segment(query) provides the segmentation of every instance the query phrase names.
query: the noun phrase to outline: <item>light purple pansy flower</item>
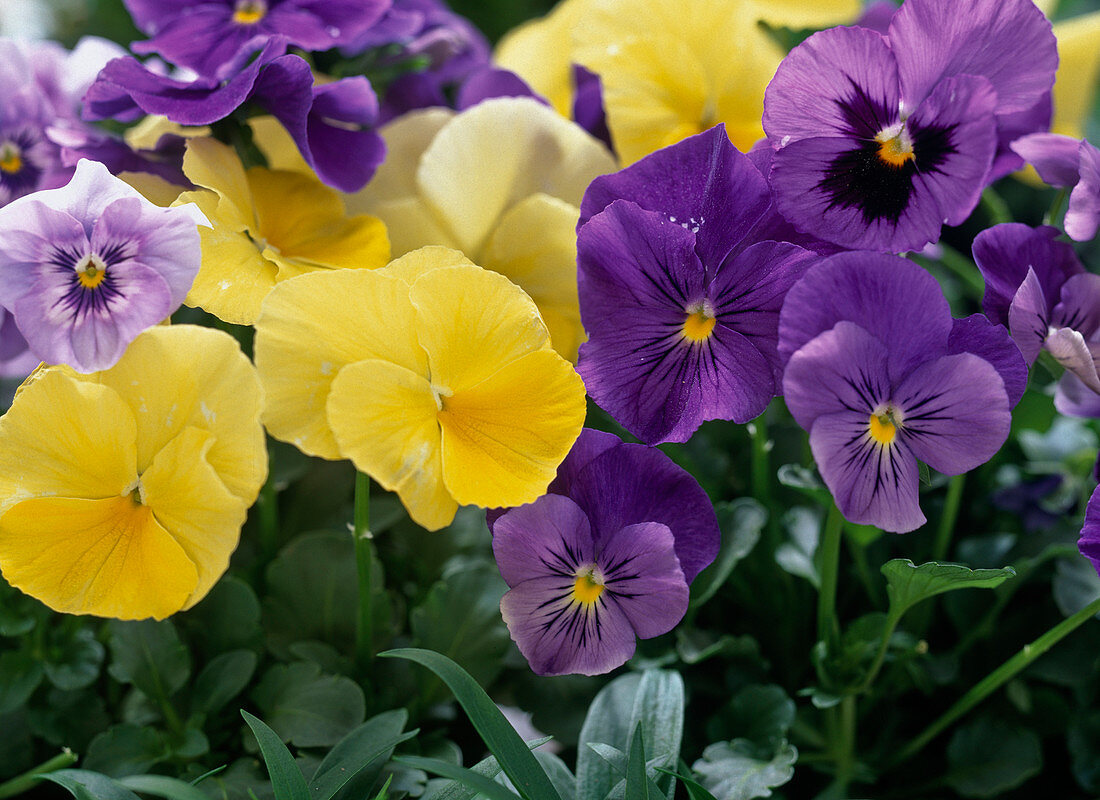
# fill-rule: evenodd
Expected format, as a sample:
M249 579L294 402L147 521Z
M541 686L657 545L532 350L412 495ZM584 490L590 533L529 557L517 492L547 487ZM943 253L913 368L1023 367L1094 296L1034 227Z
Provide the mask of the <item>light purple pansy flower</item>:
M502 576L510 588L501 601L502 616L520 650L538 675L603 674L625 663L634 654L636 638L650 638L670 631L687 610L690 581L717 556L720 535L713 507L698 483L660 451L641 445L623 443L614 435L585 429L560 468L546 495L526 506L489 513L494 551Z
M124 0L137 27L153 38L132 44L133 52L141 54L158 54L171 63L188 68L205 77L221 77L219 70L234 59L243 46L257 37L284 36L289 44L307 51L320 51L348 44L361 36L387 12L391 0Z
M1095 237L1100 225L1100 150L1089 142L1057 134L1041 133L1024 137L1012 143L1012 149L1036 169L1043 181L1054 186L1071 188L1064 220L1065 234L1077 241L1088 241Z
M977 316L954 321L936 279L912 262L884 254L853 252L830 256L811 269L789 292L780 318L780 351L788 359L783 380L785 402L798 424L808 431L815 461L843 516L855 524L870 524L891 532L909 532L926 522L918 501L918 459L944 474L962 474L989 459L1007 439L1011 421L1010 409L1025 390L1026 368L1006 331Z
M969 216L993 170L1002 126L1019 136L1028 125L1040 125L1044 100L1052 87L1058 55L1050 24L1030 0L972 0L962 12L955 0L908 0L892 18L887 37L867 28L837 28L815 34L789 53L766 90L763 126L776 152L770 179L776 190L780 211L800 230L846 247L896 252L919 249L938 238L942 224L957 225Z
M13 316L0 306L0 377L11 378L24 378L40 363L40 359L30 352L27 342L18 329Z
M761 413L778 390L782 369L776 348L779 310L786 290L818 256L789 243L757 240L753 234L770 209L771 195L765 181L747 157L732 147L722 125L654 153L618 173L594 179L582 201L578 242L578 275L581 317L589 338L580 348L577 368L592 398L630 432L648 443L686 441L704 420L719 419L747 422Z
M1100 575L1100 487L1098 487L1091 496L1087 505L1084 523L1080 535L1078 543L1080 552L1090 561Z
M32 353L48 363L66 363L82 373L110 368L140 332L161 322L181 305L198 271L202 253L197 225L209 224L193 203L171 209L155 206L97 162L81 160L69 185L24 197L0 209L0 238L6 243L0 250L0 304L12 314Z
M1051 227L1032 228L1023 224L1011 223L995 226L979 233L973 244L974 259L987 283L982 308L990 318L1007 326L1028 365L1032 364L1044 349L1094 393L1100 394L1100 380L1095 359L1100 347L1100 276L1087 273L1069 244L1057 241L1058 231Z

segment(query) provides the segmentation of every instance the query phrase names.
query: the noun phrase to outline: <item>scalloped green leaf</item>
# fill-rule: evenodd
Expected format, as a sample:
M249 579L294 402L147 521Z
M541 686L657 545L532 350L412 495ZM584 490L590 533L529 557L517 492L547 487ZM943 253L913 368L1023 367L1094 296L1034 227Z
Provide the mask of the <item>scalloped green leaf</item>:
M961 565L930 562L918 566L908 559L892 559L880 568L887 581L887 590L890 606L889 616L896 619L901 617L908 609L924 600L945 592L969 588L995 588L1017 574L1011 567L973 570Z

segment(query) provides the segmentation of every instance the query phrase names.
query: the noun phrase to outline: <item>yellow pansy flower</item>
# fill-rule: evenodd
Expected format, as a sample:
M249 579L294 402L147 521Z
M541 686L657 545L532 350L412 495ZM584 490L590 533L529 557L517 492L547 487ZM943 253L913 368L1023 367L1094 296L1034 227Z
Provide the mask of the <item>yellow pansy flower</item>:
M822 27L853 21L861 10L858 0L683 0L565 0L546 18L520 27L502 41L495 56L500 64L522 76L534 90L548 97L560 112L569 115L572 102L570 63L579 63L600 76L608 125L615 149L625 166L650 153L723 122L733 143L745 152L764 134L760 124L764 90L785 53L757 23L797 28Z
M365 190L348 197L349 208L378 215L387 225L395 256L430 244L458 249L480 266L501 273L524 289L535 301L547 325L555 350L572 361L583 338L577 297L575 232L581 198L591 179L616 170L615 162L604 146L576 125L531 98L499 98L483 102L460 114L437 108L406 114L380 130L387 143L387 158Z
M1079 139L1084 138L1086 125L1100 79L1100 10L1054 23L1053 30L1058 43L1059 61L1053 93L1054 113L1050 131Z
M212 329L184 325L155 327L140 334L113 368L84 376L64 366L41 367L22 385L9 411L0 420L0 569L8 582L57 611L125 619L162 618L199 602L226 570L247 513L268 473L264 436L259 420L262 400L256 371L230 335Z
M531 502L543 493L582 428L585 412L585 388L573 368L550 347L547 330L532 299L504 277L471 264L461 253L440 246L414 251L381 270L315 272L280 284L268 297L256 325L255 358L267 399L264 421L272 437L293 443L306 453L332 459L347 458L385 488L398 494L416 523L433 530L449 525L459 505L510 506Z
M382 267L389 258L389 242L382 221L367 215L348 216L339 193L323 185L317 178L303 173L255 167L245 170L232 148L207 137L189 140L183 170L189 179L204 190L183 193L176 203L195 202L213 225L202 230L203 263L185 304L199 307L230 323L252 324L267 293L281 280L319 269Z

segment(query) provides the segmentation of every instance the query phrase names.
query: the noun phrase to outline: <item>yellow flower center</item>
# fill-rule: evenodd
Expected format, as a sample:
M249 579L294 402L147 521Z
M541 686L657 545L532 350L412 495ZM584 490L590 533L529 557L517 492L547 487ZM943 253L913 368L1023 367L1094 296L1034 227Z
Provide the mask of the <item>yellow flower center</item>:
M901 426L900 411L887 403L875 409L869 418L869 433L876 442L883 445L890 445L896 437L897 429Z
M708 303L704 303L689 312L682 326L681 332L685 338L693 342L703 342L709 338L716 324L713 308Z
M107 266L96 254L87 254L74 266L81 286L87 289L96 289L106 277Z
M265 0L238 0L232 18L234 22L244 25L251 25L257 23L265 17L267 12L267 6Z
M573 594L575 600L586 605L594 604L604 591L603 577L594 565L580 568L574 583Z
M880 131L875 137L875 141L879 143L877 155L882 162L898 169L915 158L912 141L903 122Z
M6 143L0 151L0 171L9 174L14 174L19 172L23 166L23 161L19 148L10 143Z

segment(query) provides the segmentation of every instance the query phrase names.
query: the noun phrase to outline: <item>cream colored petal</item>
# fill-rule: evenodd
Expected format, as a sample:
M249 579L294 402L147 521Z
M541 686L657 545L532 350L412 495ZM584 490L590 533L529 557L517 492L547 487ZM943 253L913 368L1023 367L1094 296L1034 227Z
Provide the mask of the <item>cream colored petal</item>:
M191 608L205 596L228 567L230 557L237 545L241 528L246 518L248 504L228 490L208 460L208 455L216 440L211 432L188 426L156 454L151 465L141 476L142 499L151 508L157 521L172 537L195 566L197 577L194 587L183 605L183 609Z
M240 219L246 225L252 221L252 199L244 168L232 147L210 138L188 139L183 164L184 174L196 185L214 191L229 207L220 210L219 217L226 221Z
M385 488L398 494L413 520L430 531L450 524L458 507L443 483L437 404L430 385L424 377L399 365L375 358L347 365L333 382L327 405L328 418L342 454Z
M391 262L384 269L385 274L398 279L411 286L421 275L432 270L452 266L476 266L460 251L441 246L426 246L410 252Z
M797 29L814 28L822 28L838 25L850 24L857 19L861 11L861 0L815 0L811 2L804 0L750 0L747 4L746 14L753 20L762 20L773 26L785 26Z
M443 407L438 416L442 429L444 482L457 502L485 507L515 506L531 502L543 494L581 430L585 416L585 390L581 380L568 363L551 350L541 350L514 361L481 383L443 399Z
M574 206L545 194L535 194L523 200L507 212L491 235L485 249L482 266L500 273L521 287L535 302L548 329L553 346L566 360L575 361L578 347L584 339L578 304L575 229L580 211Z
M270 294L256 323L255 359L266 397L264 422L273 437L292 443L307 454L335 460L343 457L326 420L325 407L333 380L346 365L373 357L401 365L421 375L427 375L427 359L415 336L415 315L408 296L408 284L381 271L357 270L318 271L283 282Z
M536 306L524 292L500 274L472 266L457 266L437 269L424 273L409 289L409 298L416 310L416 329L421 346L427 351L431 383L447 393L458 393L481 382L508 364L529 353L549 346L549 337Z
M63 498L28 499L9 509L0 519L0 567L9 583L59 612L114 617L122 619L163 618L181 609L198 580L194 566L177 542L155 520L151 510L127 496L95 500Z
M86 383L69 370L52 367L39 369L20 390L9 410L0 419L0 513L26 498L50 496L91 499L117 497L137 479L136 428L133 414L120 396L109 388Z
M380 203L370 212L382 220L385 224L394 256L400 256L425 246L434 245L457 249L458 243L451 233L440 225L440 221L423 199L415 197Z

